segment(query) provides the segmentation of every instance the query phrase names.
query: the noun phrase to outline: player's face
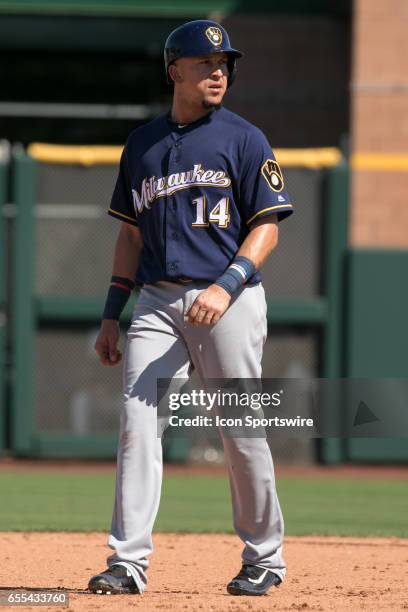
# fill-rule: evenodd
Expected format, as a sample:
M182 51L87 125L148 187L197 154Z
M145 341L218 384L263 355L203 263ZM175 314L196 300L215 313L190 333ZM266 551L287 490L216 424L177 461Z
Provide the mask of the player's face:
M178 80L174 81L181 87L186 98L208 108L221 104L222 100L227 88L228 75L227 54L222 53L213 54L191 58L180 58L176 63L175 69L178 74Z

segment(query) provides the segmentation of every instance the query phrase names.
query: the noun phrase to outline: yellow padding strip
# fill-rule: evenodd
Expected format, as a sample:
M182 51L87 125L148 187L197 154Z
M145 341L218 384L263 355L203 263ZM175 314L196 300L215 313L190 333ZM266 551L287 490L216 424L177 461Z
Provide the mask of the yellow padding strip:
M273 149L277 160L282 166L289 167L303 167L313 169L317 169L325 167L331 167L339 164L342 158L342 155L339 149L332 147L325 148L301 149Z
M41 143L33 143L28 146L28 154L33 158L43 163L66 164L78 164L87 166L99 164L118 164L122 150L122 146L102 146L86 145L80 146L60 145ZM341 159L341 152L335 148L318 148L314 149L276 149L274 152L279 163L283 166L293 166L310 168L315 169L337 165Z
M351 167L356 170L381 171L408 171L408 154L404 153L354 153L351 158Z
M108 146L86 145L80 146L58 145L42 143L31 143L27 149L28 154L36 160L44 163L65 164L78 164L88 166L102 164L118 165L123 147L121 146Z

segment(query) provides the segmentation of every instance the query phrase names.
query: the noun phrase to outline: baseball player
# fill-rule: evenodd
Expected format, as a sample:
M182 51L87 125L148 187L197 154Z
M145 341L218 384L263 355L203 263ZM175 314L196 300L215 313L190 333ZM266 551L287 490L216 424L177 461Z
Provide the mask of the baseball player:
M236 60L243 55L231 47L227 31L215 21L201 20L186 23L170 33L164 51L166 76L175 89L171 111L132 131L123 152L109 214L122 222L115 248L112 279L95 348L103 365L110 366L120 363L118 318L136 282L141 288L127 335L123 367L124 403L120 421L115 503L108 545L115 551L107 560L108 569L90 579L89 588L94 593L143 593L147 583L148 556L152 551L152 531L159 505L162 476L162 446L158 435L157 378L187 378L195 368L202 381L212 378L260 378L263 346L267 335L266 304L259 268L278 243L278 222L292 213L282 173L262 131L222 106L223 97L236 75ZM276 491L272 458L265 438L233 438L222 434L231 487L234 527L244 544L241 570L226 587L231 595L261 595L282 582L286 569L282 554L283 520Z

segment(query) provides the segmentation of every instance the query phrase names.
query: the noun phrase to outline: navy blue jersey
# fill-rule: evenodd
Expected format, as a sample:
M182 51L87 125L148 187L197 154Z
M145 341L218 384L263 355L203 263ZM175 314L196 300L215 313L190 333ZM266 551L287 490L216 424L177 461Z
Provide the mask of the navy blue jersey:
M168 114L163 114L151 122L138 128L130 134L121 158L119 174L108 213L124 222L139 226L144 244L136 280L138 284L183 278L199 280L215 281L230 264L248 233L252 222L276 212L280 221L293 212L285 186L281 170L263 133L257 128L239 116L222 107L195 122L183 126L173 122ZM251 284L260 281L259 271L251 279Z

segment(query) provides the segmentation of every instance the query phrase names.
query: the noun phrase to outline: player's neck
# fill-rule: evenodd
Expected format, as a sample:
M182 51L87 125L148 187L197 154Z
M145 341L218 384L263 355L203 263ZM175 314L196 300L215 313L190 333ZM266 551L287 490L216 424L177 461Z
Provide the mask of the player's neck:
M200 107L187 106L183 104L180 104L178 100L174 97L171 112L171 118L175 123L182 124L187 124L195 122L209 114L213 109L212 107L208 108Z

